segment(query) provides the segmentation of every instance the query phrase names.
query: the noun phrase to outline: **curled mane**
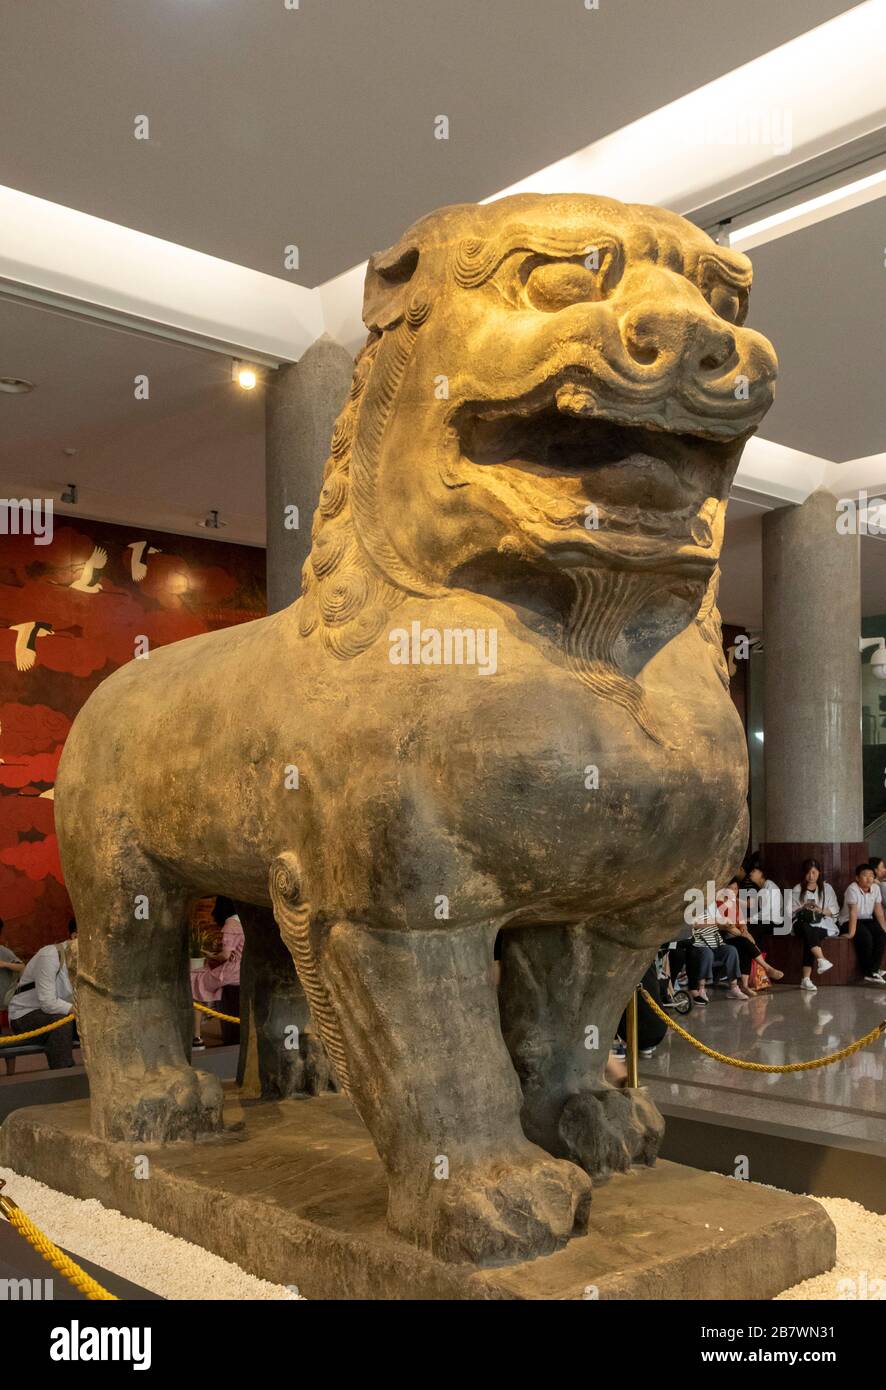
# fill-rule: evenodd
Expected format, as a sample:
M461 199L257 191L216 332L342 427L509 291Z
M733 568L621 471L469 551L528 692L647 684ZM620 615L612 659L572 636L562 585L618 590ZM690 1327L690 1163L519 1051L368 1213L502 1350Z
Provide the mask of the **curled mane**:
M368 648L385 628L391 609L404 598L404 592L388 584L360 541L354 515L354 445L368 384L383 340L380 334L373 333L359 353L346 402L335 423L318 504L313 518L311 551L302 569L302 591L299 607L299 631L306 637L317 628L328 651L342 659L352 658Z

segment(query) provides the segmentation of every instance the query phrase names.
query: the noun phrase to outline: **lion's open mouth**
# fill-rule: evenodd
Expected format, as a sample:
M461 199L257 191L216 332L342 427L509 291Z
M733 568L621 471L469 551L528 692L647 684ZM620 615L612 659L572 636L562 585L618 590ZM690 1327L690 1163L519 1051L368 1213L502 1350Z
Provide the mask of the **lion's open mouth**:
M565 532L577 527L613 558L645 566L682 557L687 567L715 565L722 537L722 517L739 447L735 440L718 441L686 433L679 434L584 413L569 387L557 392L557 398L527 414L502 407L480 412L463 412L457 422L463 466L490 470L486 485L509 494L530 526L540 522L552 544L566 543Z

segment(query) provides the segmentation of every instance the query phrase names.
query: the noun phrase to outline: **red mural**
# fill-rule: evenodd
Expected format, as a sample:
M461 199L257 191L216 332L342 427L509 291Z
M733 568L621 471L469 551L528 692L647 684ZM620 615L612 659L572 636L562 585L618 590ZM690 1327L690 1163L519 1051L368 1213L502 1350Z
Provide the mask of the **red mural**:
M25 957L47 943L64 938L71 908L64 885L52 815L55 773L67 733L77 712L98 684L115 669L133 658L140 638L153 647L262 616L266 612L264 552L253 548L85 521L77 525L57 525L50 545L37 545L31 536L0 535L0 916L5 922L4 942Z

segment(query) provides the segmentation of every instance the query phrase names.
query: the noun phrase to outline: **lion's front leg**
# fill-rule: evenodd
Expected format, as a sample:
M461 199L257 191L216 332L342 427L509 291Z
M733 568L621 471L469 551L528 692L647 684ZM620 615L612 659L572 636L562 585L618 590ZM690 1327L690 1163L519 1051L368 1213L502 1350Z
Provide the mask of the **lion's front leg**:
M506 929L503 942L500 999L502 1030L523 1088L522 1126L529 1138L550 1153L573 1160L597 1179L629 1168L634 1162L654 1163L664 1130L662 1117L644 1090L620 1091L608 1084L603 1073L614 1033L628 997L649 964L651 949L627 947L586 926L543 925Z
M377 930L342 922L331 929L323 950L323 981L334 1006L347 1055L347 1089L373 1138L389 1177L389 1226L407 1239L449 1261L487 1263L517 1261L552 1252L586 1229L591 1184L576 1165L552 1157L527 1140L520 1125L520 1088L502 1037L491 973L492 932L486 927L419 931Z

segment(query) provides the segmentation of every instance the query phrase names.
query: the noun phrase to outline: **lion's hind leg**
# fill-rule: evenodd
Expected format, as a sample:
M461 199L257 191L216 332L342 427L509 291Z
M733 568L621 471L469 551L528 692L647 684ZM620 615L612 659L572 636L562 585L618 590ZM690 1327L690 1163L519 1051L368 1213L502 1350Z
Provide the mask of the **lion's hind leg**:
M598 1180L628 1169L633 1163L654 1163L664 1130L662 1117L644 1090L617 1090L607 1082L604 1072L610 1046L627 999L649 963L650 950L625 945L605 936L599 926L557 924L510 928L504 932L500 997L502 1030L523 1089L522 1124L528 1137L552 1154L572 1159Z

